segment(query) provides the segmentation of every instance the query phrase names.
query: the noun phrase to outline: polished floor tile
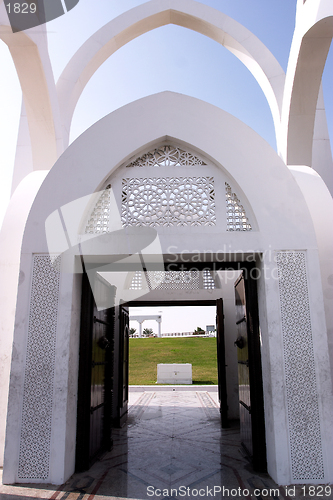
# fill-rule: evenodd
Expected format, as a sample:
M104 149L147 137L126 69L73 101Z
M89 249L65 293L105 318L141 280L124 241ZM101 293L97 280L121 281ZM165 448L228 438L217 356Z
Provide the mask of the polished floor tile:
M74 475L61 487L32 485L0 486L0 500L26 500L36 498L42 498L56 500L99 500L128 498L132 499L185 498L235 498L240 499L252 497L262 500L294 499L313 500L313 496L303 495L300 485L288 492L285 487L278 487L267 474L256 474L241 452L239 430L236 422L227 429L221 429L216 387L158 387L133 387L130 391L130 406L127 424L122 428L113 431L113 449L94 464L89 471Z

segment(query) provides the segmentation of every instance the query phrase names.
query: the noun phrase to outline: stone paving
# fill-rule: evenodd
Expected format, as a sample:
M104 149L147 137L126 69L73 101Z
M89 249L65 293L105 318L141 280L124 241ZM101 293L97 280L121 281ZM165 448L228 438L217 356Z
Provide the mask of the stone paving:
M297 499L311 500L319 498L333 498L330 487L316 487L312 490L309 485L292 487L277 486L268 475L255 473L241 451L239 429L235 422L227 429L221 429L216 386L162 387L130 388L130 406L128 422L124 427L113 431L114 448L94 464L89 471L74 475L63 485L59 487L50 485L28 485L0 486L0 500L26 500L36 498L59 500L99 500L128 498L132 499L185 498L230 498L243 499L252 497L260 500Z

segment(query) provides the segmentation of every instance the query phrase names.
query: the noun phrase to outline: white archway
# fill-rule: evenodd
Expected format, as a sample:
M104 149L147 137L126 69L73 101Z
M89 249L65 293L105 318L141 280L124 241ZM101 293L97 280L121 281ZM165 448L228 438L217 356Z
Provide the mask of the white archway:
M319 21L303 36L299 49L297 63L293 75L293 84L290 96L290 104L288 116L288 124L286 124L286 153L285 155L287 164L292 165L312 165L313 134L318 96L321 83L321 79L332 38L333 32L333 16ZM286 98L289 96L286 91Z
M286 76L281 123L281 154L288 165L312 165L312 158L313 136L317 102L321 83L321 79L333 33L333 5L329 0L313 0L305 2L298 0L296 21L296 25L289 58Z
M225 169L240 187L257 219L259 231L222 233L200 228L159 233L163 253L167 253L170 244L175 245L174 254L186 250L204 253L227 245L225 252L252 251L262 256L261 268L266 274L259 283L259 306L262 336L265 407L267 423L267 444L269 473L278 483L304 482L304 474L310 482L331 481L327 458L331 452L329 410L331 389L327 374L328 363L323 304L318 298L322 294L316 237L308 208L302 193L288 168L268 144L244 124L227 113L201 101L167 92L137 101L118 110L99 121L70 146L68 153L60 158L45 180L33 204L26 227L22 248L21 269L23 280L19 288L14 339L15 355L11 368L12 380L10 391L4 473L4 482L64 482L74 470L76 391L78 351L77 335L80 304L80 275L66 272L59 277L47 264L48 250L45 234L45 220L54 210L61 210L65 219L65 205L100 188L103 183L118 167L158 142L174 138L183 145L187 144L213 161L218 168ZM34 328L28 321L27 311L30 306L30 286L32 274L41 270L52 273L43 282L46 288L45 301L56 300L60 307L45 320L52 322L54 348L51 366L43 383L47 382L55 388L46 410L53 426L48 427L50 453L39 457L33 469L20 459L20 452L29 455L29 440L20 451L21 413L17 410L30 401L26 389L34 390L33 381L24 382L26 351L28 331ZM282 297L294 289L299 270L291 265L293 251L306 265L301 273L303 286L307 283L305 272L311 276L306 294L311 321L307 323L306 342L313 342L314 350L307 350L307 362L304 366L302 342L298 342L298 330L290 326L294 341L286 344L280 318L288 312L280 305L278 280L271 274L276 267L276 256L286 279ZM286 401L296 396L304 381L299 380L302 365L316 382L316 393L309 387L304 394L308 403L293 401L291 413L287 411ZM320 424L323 434L310 431L300 441L294 423L304 411L316 430ZM304 473L301 453L304 439L306 446L315 445L315 455ZM81 212L71 226L66 223L67 235L74 236L83 220ZM29 423L32 434L38 439L39 427L32 412ZM294 295L294 306L301 315L304 295ZM290 456L290 443L298 453ZM293 362L289 363L287 353L293 353ZM32 263L37 255L38 271ZM280 197L288 189L288 198ZM31 348L37 359L40 354ZM33 452L38 452L39 440ZM161 111L158 115L153 111L157 108ZM162 112L164 120L158 119ZM143 126L138 129L138 120ZM288 370L287 381L284 370ZM35 362L33 358L26 363Z
M279 145L279 132L285 74L277 60L260 40L242 25L221 12L191 0L151 0L151 1L132 9L106 24L87 40L76 53L66 67L59 79L57 86L63 126L64 144L68 145L71 122L74 111L81 94L89 80L101 65L117 50L130 41L146 32L168 24L174 24L191 29L207 36L218 42L230 51L246 66L256 79L266 97L272 113L278 143Z

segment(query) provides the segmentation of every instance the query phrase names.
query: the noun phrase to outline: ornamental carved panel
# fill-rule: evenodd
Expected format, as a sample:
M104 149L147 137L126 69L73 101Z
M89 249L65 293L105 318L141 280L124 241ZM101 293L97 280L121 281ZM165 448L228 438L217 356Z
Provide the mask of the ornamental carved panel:
M127 178L122 180L122 223L124 227L131 226L197 226L201 225L210 226L216 225L214 177L174 177L156 178Z

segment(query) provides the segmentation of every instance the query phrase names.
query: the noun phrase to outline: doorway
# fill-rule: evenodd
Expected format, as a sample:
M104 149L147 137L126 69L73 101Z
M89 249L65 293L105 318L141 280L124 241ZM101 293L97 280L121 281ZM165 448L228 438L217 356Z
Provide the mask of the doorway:
M217 353L216 338L216 300L204 300L170 301L155 302L143 301L130 303L130 319L133 339L131 343L130 383L136 385L151 385L156 383L157 378L157 365L162 364L191 364L183 369L192 370L192 385L218 385ZM177 384L181 383L180 379L190 377L189 371L187 377L183 377L178 373L170 373L167 384L171 383ZM144 323L148 328L139 327L140 323ZM146 338L139 341L140 335Z
M111 443L111 426L118 427L126 423L128 406L128 381L129 323L128 306L167 305L175 305L174 301L136 301L101 311L104 315L102 320L97 316L91 290L85 277L82 289L82 306L79 386L81 380L82 385L78 397L77 470L88 468L91 464ZM243 271L244 297L246 296L246 306L248 322L248 343L257 350L251 350L251 359L255 359L249 380L249 386L251 394L250 419L246 425L251 428L252 451L244 445L256 471L266 471L266 454L262 382L257 292L257 283L250 270L252 266L247 263L228 263L228 266L220 266L220 270L235 269ZM215 305L217 316L217 337L218 389L222 427L228 427L228 397L226 383L223 299L207 301L179 301L177 305ZM92 347L98 340L94 340L94 326L96 322L104 327L102 336L110 340L110 348L105 348L105 360L96 361L105 365L104 377L110 376L110 381L105 380L104 393L105 399L95 406L91 404L96 388L92 388L94 379L93 370L88 376L86 366L97 364L92 357ZM87 437L95 439L96 443L92 445ZM91 417L96 411L97 424ZM240 412L244 408L240 398ZM100 438L103 434L105 438L104 443ZM89 420L87 416L88 408L90 413ZM114 348L114 339L118 347Z

